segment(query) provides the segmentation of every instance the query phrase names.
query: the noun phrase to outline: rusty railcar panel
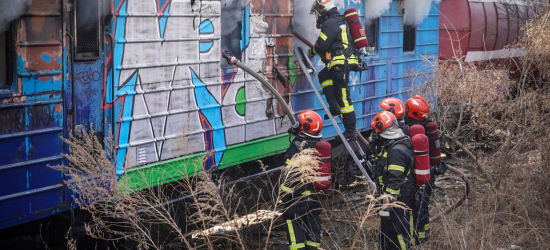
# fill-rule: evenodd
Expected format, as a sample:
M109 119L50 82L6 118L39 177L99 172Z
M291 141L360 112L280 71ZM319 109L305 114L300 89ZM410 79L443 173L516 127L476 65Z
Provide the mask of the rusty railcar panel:
M3 155L0 159L0 183L11 188L0 188L0 228L2 228L49 215L54 211L60 211L68 208L64 202L63 175L47 166L62 164L64 148L61 138L64 134L65 111L63 98L65 63L63 41L64 30L62 1L50 0L34 0L20 19L15 21L15 78L11 84L11 97L3 99L0 105L0 151Z
M277 79L276 70L284 75L281 77L290 82L289 69L290 58L294 48L292 29L293 17L293 7L294 5L292 0L252 0L252 13L261 15L265 17L265 21L268 25L266 32L269 38L270 43L267 47L267 59L265 72L268 79L276 88L280 94L284 96L288 100L290 93L290 89ZM277 103L278 116L285 116L281 105Z
M62 0L33 0L32 3L27 10L27 12L32 13L36 16L45 15L45 16L52 15L55 13L60 14L62 9L60 6L61 6Z

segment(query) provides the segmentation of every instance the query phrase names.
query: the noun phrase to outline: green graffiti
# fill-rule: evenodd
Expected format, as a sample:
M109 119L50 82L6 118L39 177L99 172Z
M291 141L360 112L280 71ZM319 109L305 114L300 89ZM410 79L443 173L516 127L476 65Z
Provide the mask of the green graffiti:
M292 52L289 56L289 69L290 83L292 87L293 87L296 81L298 74L293 70L299 69L299 65L298 67L294 62L293 55L294 57L294 52Z
M239 115L243 116L245 115L246 107L246 101L245 88L243 87L238 90L238 91L235 98L236 103L237 103L235 107L236 111Z

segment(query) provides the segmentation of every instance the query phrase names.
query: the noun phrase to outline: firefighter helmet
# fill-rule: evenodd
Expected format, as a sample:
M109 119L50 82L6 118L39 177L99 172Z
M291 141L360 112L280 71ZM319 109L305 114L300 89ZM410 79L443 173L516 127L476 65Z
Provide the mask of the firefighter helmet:
M378 134L379 134L383 133L386 129L390 128L393 126L397 127L398 123L397 119L394 114L388 111L382 111L377 114L373 119L372 124L371 122L371 127L375 129Z
M298 116L300 125L300 130L308 134L315 135L319 134L323 127L323 121L319 114L313 111L307 110L301 112Z
M337 7L330 1L332 0L315 0L310 11L310 14L315 15L318 19L318 17L323 15L331 9Z
M396 98L392 97L383 100L380 104L380 106L383 110L388 111L392 113L398 118L400 118L404 116L405 112L405 106L402 101Z
M407 100L405 107L407 116L411 118L416 120L423 121L428 114L429 114L430 110L428 102L420 96L417 95Z

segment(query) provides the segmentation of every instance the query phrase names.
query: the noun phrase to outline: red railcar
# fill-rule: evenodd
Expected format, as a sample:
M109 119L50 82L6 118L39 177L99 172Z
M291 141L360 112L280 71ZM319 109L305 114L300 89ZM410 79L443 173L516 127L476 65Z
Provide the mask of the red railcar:
M507 45L514 44L523 32L521 28L525 25L527 20L535 17L535 8L530 4L523 1L515 0L444 0L440 3L439 44L439 56L443 59L448 59L454 57L465 57L465 61L473 62L523 56L522 55L526 52L522 49L508 49Z

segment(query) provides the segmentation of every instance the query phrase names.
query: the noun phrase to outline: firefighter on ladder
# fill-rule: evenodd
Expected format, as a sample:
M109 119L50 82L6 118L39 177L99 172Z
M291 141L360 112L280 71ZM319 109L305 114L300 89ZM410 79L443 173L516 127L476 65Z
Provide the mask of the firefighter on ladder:
M312 183L302 184L300 180L296 180L287 186L283 184L281 186L281 191L287 194L283 194L283 201L287 206L283 214L283 219L285 220L288 240L290 249L305 249L312 250L316 249L320 246L321 232L321 216L322 210L321 199L319 195L315 193L316 186ZM321 142L328 145L328 152L330 152L330 144L322 141L321 131L323 127L323 123L320 115L313 111L305 110L298 115L299 121L289 129L289 133L295 135L295 139L291 143L285 154L287 164L289 164L293 156L304 149L311 148L315 148ZM327 161L330 161L330 153Z
M414 200L414 183L412 171L414 170L414 159L411 140L407 137L399 127L397 119L391 112L386 111L382 111L375 116L371 125L375 130L384 146L383 158L378 163L375 169L375 175L380 193L390 196L392 201L398 201L408 205ZM411 236L413 231L412 212L398 207L390 207L380 211L381 223L379 238L380 247L382 250L397 249L401 250L410 249L412 240Z
M348 31L347 24L344 18L333 3L329 0L315 0L310 13L315 15L317 20L317 28L322 29L314 47L309 49L309 56L319 55L324 59L326 66L323 70L319 72L319 80L330 108L330 112L335 116L342 114L342 121L345 128L344 135L347 140L357 140L356 127L356 118L354 108L351 100L349 88L349 72L357 69L359 61L354 52L353 40Z

